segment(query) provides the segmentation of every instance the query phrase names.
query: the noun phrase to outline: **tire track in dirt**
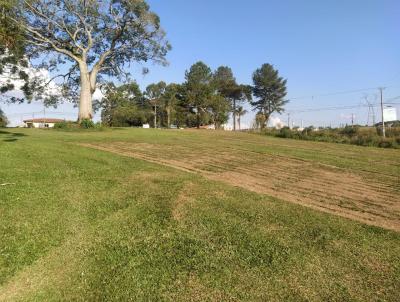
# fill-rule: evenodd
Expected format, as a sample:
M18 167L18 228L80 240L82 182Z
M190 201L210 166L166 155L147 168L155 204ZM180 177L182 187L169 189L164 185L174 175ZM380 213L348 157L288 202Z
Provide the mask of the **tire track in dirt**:
M233 149L228 152L224 149L216 147L206 148L199 148L191 146L169 146L154 144L117 142L112 144L99 143L93 144L79 144L83 146L144 160L178 169L182 171L200 174L209 179L223 182L255 192L269 195L273 197L344 217L393 230L400 231L400 198L398 192L392 187L396 180L394 178L392 184L373 181L368 172L359 171L355 174L348 170L301 159L257 153L249 151Z

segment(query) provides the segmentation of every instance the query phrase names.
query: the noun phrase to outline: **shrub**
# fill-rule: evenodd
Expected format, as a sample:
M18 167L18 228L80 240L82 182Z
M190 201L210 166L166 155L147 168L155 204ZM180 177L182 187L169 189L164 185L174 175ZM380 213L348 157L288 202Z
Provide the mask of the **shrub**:
M346 135L350 137L357 135L359 132L359 127L357 126L347 126L340 131L340 132L342 135Z
M65 121L57 123L54 126L55 129L74 129L79 128L79 124L75 122Z
M396 144L395 140L391 138L383 138L378 142L378 146L382 148L394 148Z
M68 127L68 122L64 121L63 122L59 122L54 125L54 128L57 129L67 129Z
M386 139L383 139L381 135L380 136L381 129L372 127L348 126L342 129L334 128L324 128L313 132L314 128L310 127L306 128L301 132L293 130L287 127L285 127L279 130L273 129L265 129L260 132L261 134L283 138L310 140L324 142L329 142L358 145L363 146L372 146L386 148L400 148L400 128L395 127L387 128L386 135Z
M80 127L84 129L88 129L95 128L95 123L90 119L82 119L84 120L80 121Z
M292 132L290 128L289 127L285 127L281 129L280 129L279 133L277 135L278 137L287 138L292 138Z

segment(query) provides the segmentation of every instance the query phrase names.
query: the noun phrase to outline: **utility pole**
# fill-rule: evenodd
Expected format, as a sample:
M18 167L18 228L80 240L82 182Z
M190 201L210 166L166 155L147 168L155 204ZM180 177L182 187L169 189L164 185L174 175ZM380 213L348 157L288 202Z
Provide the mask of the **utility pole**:
M290 113L288 113L288 127L291 128L290 123Z
M354 127L354 113L352 113L351 117L352 127Z
M384 114L383 99L383 90L385 89L384 87L380 87L379 90L380 90L381 106L382 123L382 133L384 138L386 137L385 128Z

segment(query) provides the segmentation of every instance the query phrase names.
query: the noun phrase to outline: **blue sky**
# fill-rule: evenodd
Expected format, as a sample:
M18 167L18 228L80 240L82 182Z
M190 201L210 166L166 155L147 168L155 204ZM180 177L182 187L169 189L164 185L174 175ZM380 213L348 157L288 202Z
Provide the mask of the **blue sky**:
M384 93L387 99L400 96L400 1L392 0L280 1L255 0L239 1L217 0L190 1L184 0L149 0L150 7L160 16L162 25L173 47L168 56L169 67L149 65L151 73L143 77L140 72L142 66L136 65L132 69L137 81L143 88L149 83L163 80L167 82L184 82L184 73L195 61L202 60L214 70L221 65L231 66L239 83L251 84L252 72L264 63L273 64L288 81L288 98L292 100L287 109L320 108L361 104L363 95L369 92L371 100L378 91L374 89L330 96L319 96L326 93L388 86ZM346 110L322 111L310 113L292 113L293 119L298 125L302 119L305 125L312 124L323 125L349 123L349 116L354 113L358 122L365 122L367 117L366 108ZM14 115L37 110L41 105L3 106L6 112ZM55 111L75 112L68 106L63 106ZM250 123L252 118L250 113L245 119L245 123ZM399 98L392 102L400 102ZM281 118L286 121L287 116Z

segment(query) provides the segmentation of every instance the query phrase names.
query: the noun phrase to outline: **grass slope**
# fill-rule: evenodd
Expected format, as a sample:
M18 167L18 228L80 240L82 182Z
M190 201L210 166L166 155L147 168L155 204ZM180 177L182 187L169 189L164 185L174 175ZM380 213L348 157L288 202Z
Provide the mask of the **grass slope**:
M143 161L83 147L77 143L118 141L182 145L203 144L210 147L211 157L214 145L222 144L234 148L275 153L281 156L295 157L362 171L380 172L399 177L398 165L392 161L397 150L379 150L351 146L291 141L240 134L119 129L100 132L65 132L18 129L0 132L0 184L11 183L0 187L0 301L68 301L75 300L98 301L240 301L397 301L400 290L400 234L317 211L218 182L208 180L198 175ZM373 160L375 165L365 164Z

